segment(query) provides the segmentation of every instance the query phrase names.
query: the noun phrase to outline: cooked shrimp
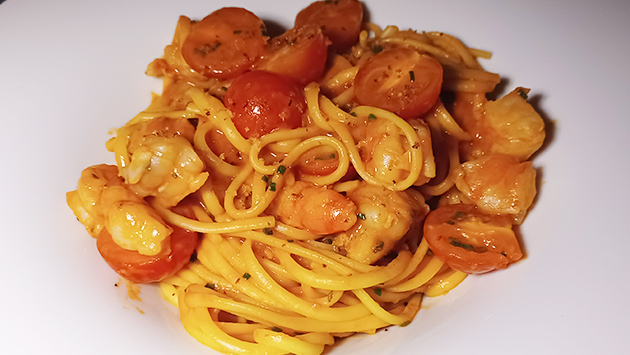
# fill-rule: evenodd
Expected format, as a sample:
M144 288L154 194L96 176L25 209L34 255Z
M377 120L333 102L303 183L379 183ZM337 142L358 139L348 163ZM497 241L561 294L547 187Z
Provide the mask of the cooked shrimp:
M357 220L357 208L352 201L338 192L323 186L319 186L298 180L295 184L284 187L279 193L270 209L271 213L280 221L288 225L305 230L318 235L326 235L338 233L347 230L353 226Z
M111 235L115 243L127 250L133 250L145 255L155 255L161 252L169 252L168 238L172 230L144 200L132 192L129 188L117 174L117 167L103 164L85 168L78 183L78 189L67 193L67 202L80 222L84 224L88 232L95 238L105 228Z
M367 172L378 180L386 184L404 180L410 173L412 166L411 152L413 148L409 146L409 141L402 131L394 122L383 119L366 119L365 121L352 127L351 131L356 141ZM419 176L414 185L418 186L427 182L435 176L435 166L432 149L430 132L426 124L417 118L408 122L418 135L421 147L414 147L421 149L423 159L421 163L423 166Z
M455 180L456 185L459 190L482 210L493 213L514 215L515 223L521 223L536 194L536 173L530 161L520 162L517 157L504 154L491 154L483 157L466 162L461 165L461 172Z
M208 177L208 172L204 172L204 164L190 143L193 135L193 127L185 120L177 119L159 118L125 127L123 131L129 131L127 148L129 155L129 162L119 165L120 174L129 185L132 190L142 197L155 196L158 203L165 206L174 206L188 195L196 191L204 184Z
M488 101L484 96L475 94L459 94L454 107L453 114L461 123L464 129L475 137L472 141L464 143L464 150L467 157L472 158L481 156L485 154L498 153L512 155L522 161L527 159L542 146L545 136L545 127L543 119L525 99L529 90L518 88L497 101Z
M359 219L352 229L339 234L333 241L333 245L341 251L345 251L347 256L358 261L369 264L374 263L389 252L407 233L412 225L424 219L430 210L421 194L412 189L404 191L392 191L380 186L370 185L362 181L357 188L348 192L348 197L357 205Z

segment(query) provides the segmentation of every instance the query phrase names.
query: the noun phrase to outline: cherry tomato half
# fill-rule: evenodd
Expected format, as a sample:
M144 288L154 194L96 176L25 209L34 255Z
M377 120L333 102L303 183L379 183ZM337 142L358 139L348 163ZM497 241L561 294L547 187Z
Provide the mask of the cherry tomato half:
M97 247L101 255L111 268L128 280L135 283L145 283L158 282L174 274L189 262L191 256L197 246L198 240L198 233L190 231L177 227L173 227L173 231L170 237L170 254L150 256L143 255L135 251L124 249L114 242L111 236L104 228L97 238Z
M266 46L265 27L263 23L256 15L242 8L227 7L215 11L194 25L189 35L182 46L182 55L191 68L207 77L226 79L233 78L250 69L255 62L259 60Z
M305 26L303 27L296 27L288 31L282 35L271 40L261 62L257 65L257 69L269 71L284 75L303 85L316 81L322 76L327 58L327 49L330 42L323 34L321 30L315 26Z
M238 131L246 138L259 137L278 129L293 129L302 126L302 117L307 107L303 91L293 80L275 73L264 71L252 71L244 74L235 79L224 97L225 106L234 113L233 121Z
M295 21L295 26L315 25L321 28L325 36L329 38L332 43L331 48L336 51L340 52L348 49L357 42L361 29L363 17L363 9L361 3L357 0L327 0L325 1L318 1L313 3L299 12Z
M483 212L474 205L456 204L439 207L428 214L424 226L424 237L435 255L442 260L453 269L473 274L487 272L497 269L506 268L508 264L522 258L522 253L512 227L509 217L488 214Z
M412 49L402 47L387 50L379 53L366 61L359 70L354 80L356 98L360 104L374 106L391 111L403 118L408 119L415 118L429 110L438 99L441 89L443 77L443 70L441 64L436 60L426 55L422 55Z

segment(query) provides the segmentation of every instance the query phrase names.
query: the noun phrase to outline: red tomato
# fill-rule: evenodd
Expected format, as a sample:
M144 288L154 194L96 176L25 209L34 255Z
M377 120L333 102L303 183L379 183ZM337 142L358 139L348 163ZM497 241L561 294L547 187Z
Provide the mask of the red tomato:
M348 49L357 42L361 29L363 17L363 9L361 3L356 0L327 0L325 1L318 1L313 3L298 13L295 22L296 27L308 25L314 25L320 27L325 35L332 41L331 48L336 51L343 51Z
M188 231L178 227L173 227L173 232L170 236L170 254L150 256L143 255L135 251L124 249L114 242L110 234L104 228L97 238L97 247L104 260L109 264L109 266L126 279L135 283L145 283L158 282L174 274L189 262L191 256L197 246L198 240L198 236L197 232Z
M303 85L316 81L322 76L327 58L327 48L330 43L319 28L315 26L305 26L291 29L282 35L271 40L261 62L257 65L257 69L269 71L284 75Z
M441 64L436 60L426 55L422 55L410 48L396 48L381 52L366 61L359 70L354 80L355 91L358 102L363 105L375 106L395 113L401 117L407 119L415 118L429 110L436 102L440 94L443 77L443 70Z
M233 121L239 132L246 138L259 137L278 129L293 129L302 126L302 117L307 108L303 91L293 80L275 73L263 71L251 71L240 76L233 81L224 98L225 106L234 113Z
M424 237L435 255L452 268L471 274L488 272L497 269L507 268L507 264L521 259L522 253L508 217L484 213L474 205L457 204L439 207L427 216L424 226Z
M229 7L215 11L193 26L182 47L182 54L186 62L195 70L207 77L223 79L233 78L250 69L255 62L259 60L266 46L265 27L262 21L254 14L244 9Z

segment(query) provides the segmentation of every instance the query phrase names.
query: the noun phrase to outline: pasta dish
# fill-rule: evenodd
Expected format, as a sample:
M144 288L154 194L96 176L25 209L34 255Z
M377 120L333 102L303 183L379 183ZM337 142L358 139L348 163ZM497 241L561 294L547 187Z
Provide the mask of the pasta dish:
M269 34L262 20L245 8L225 7L196 22L182 15L164 55L148 65L147 75L163 79L163 93L153 95L150 106L119 128L105 146L114 154L116 165L100 164L83 170L76 190L67 193L67 203L93 238L103 259L124 278L135 283L159 283L163 298L178 308L184 328L200 342L225 354L320 354L338 339L361 333L371 334L391 325L406 326L414 319L423 298L447 294L468 276L505 268L523 256L514 228L524 221L536 194L536 172L530 159L546 139L543 120L527 101L528 89L518 87L499 99L489 100L501 78L481 67L478 59L490 59L490 52L468 47L452 35L379 26L364 21L362 4L355 0L316 1L298 13L294 27L281 34Z

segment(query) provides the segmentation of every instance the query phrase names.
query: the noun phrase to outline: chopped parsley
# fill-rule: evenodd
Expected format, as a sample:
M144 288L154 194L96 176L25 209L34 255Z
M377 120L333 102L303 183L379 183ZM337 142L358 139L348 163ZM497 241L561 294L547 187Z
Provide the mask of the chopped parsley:
M277 332L282 332L284 331L280 328L276 326L275 326L271 328L272 331Z
M247 280L252 276L248 273L244 273L242 277Z
M409 71L410 79L411 82L414 82L415 80L415 75L414 71Z
M269 228L263 228L263 230L262 230L265 235L273 235L273 229Z
M462 242L458 239L451 237L449 237L449 243L454 246L457 247L459 247L469 251L474 251L474 249L475 249L473 245L464 243Z
M357 218L362 220L366 220L366 215L362 213L358 213L357 216Z
M277 171L279 174L283 174L285 173L287 168L285 167L287 166L281 165L280 165L277 170Z
M381 241L373 248L373 252L376 253L380 252L383 248L384 247L384 243L385 242Z
M518 95L522 97L525 100L529 99L528 98L528 93L521 89L518 89L517 94L518 92Z
M381 296L382 294L382 289L380 288L374 288L374 292L377 296Z
M372 50L374 54L376 54L382 52L384 48L382 48L384 47L380 45L377 45L373 46Z
M372 119L373 120L378 118L373 114L369 114L368 119Z
M276 183L274 182L270 182L269 185L270 190L272 191L276 191Z
M263 175L261 179L263 180L261 181L267 182L269 181L269 177L265 175Z

